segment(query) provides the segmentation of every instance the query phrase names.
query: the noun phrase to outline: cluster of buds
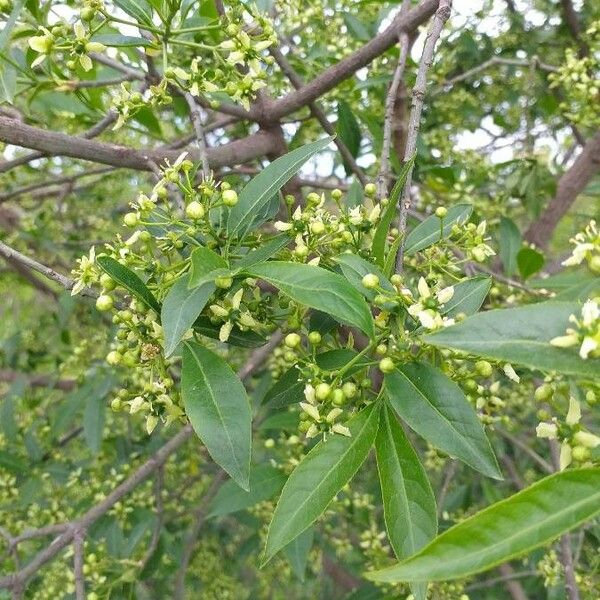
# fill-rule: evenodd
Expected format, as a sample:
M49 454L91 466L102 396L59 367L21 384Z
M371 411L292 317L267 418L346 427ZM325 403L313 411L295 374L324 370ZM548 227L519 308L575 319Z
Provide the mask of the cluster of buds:
M125 82L121 83L119 92L113 96L112 103L112 108L118 115L113 130L119 129L133 116L141 109L148 106L162 106L172 103L172 98L168 92L168 79L163 79L159 84L150 86L145 94L138 91L132 91L130 82Z
M433 293L425 280L422 276L418 282L417 289L420 298L408 307L407 312L418 320L422 326L429 330L433 330L449 326L455 323L454 319L442 316L445 304L451 300L454 294L454 290L453 286L448 286Z
M472 223L468 223L464 226L460 226L455 224L452 228L452 234L456 236L460 236L460 245L465 248L469 258L481 263L486 261L488 257L495 255L495 252L488 243L491 238L485 236L487 224L485 220L476 225Z
M590 462L592 450L600 445L600 437L584 429L581 423L582 414L580 401L570 395L567 415L562 423L555 417L548 421L540 422L536 428L537 437L552 440L560 441L560 470L566 469L573 461L579 464ZM544 394L536 392L537 399L546 399L540 397L552 394L552 390L550 386L544 388Z
M576 234L569 242L574 245L572 253L562 264L565 266L576 266L581 264L585 261L592 272L600 273L600 233L595 220L591 220L584 230Z
M556 337L550 340L550 344L557 347L566 348L579 345L579 354L584 361L590 357L595 358L600 356L600 308L598 300L587 300L582 307L580 319L574 315L570 316L569 321L575 325L575 328L568 328L565 335Z

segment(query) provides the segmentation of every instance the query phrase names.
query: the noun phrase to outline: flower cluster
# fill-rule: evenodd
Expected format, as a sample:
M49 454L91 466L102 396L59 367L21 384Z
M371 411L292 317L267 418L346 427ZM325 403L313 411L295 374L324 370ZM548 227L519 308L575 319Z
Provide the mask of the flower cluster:
M595 272L600 273L600 233L595 220L591 220L584 230L576 234L570 241L574 246L572 253L562 264L565 266L574 266L579 265L586 261L589 268Z
M577 318L574 314L570 316L569 321L575 325L575 328L568 328L565 335L553 338L550 342L553 346L564 348L580 345L579 354L583 359L594 358L600 356L600 308L598 300L587 300L584 304L581 310L581 317Z

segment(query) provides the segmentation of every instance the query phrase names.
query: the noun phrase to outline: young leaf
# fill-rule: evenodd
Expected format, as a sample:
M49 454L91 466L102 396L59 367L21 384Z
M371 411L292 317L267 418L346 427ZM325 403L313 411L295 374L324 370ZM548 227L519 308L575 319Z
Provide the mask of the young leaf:
M251 467L249 478L249 491L244 491L233 481L228 481L222 485L218 492L210 503L207 518L225 516L251 507L260 502L270 499L281 491L286 479L285 474L279 469L267 464Z
M494 454L478 417L458 385L446 377L441 371L426 363L408 363L385 376L385 388L391 405L401 418L416 432L437 448L461 460L473 468L492 478L502 479Z
M399 235L392 243L388 252L385 258L383 270L384 274L388 277L391 277L395 270L396 265L396 261L399 248L402 242L402 239Z
M522 278L526 279L541 270L544 265L545 261L544 255L534 249L526 247L521 249L517 254L516 259L519 272Z
M510 362L537 369L587 377L595 377L600 371L600 359L581 359L576 348L561 348L550 345L550 340L556 337L565 335L566 329L571 326L569 316L580 312L580 305L573 302L545 302L515 308L490 310L475 315L458 324L424 336L424 340L431 345L463 351L482 357Z
M165 357L169 357L173 353L186 332L190 329L203 309L215 290L215 283L209 282L189 290L189 275L185 274L178 279L169 291L163 302L161 310L161 322L164 334L164 349Z
M563 471L545 478L526 489L477 513L444 532L414 556L394 566L364 575L374 581L393 583L404 581L442 581L466 577L483 571L527 553L547 543L600 513L600 468Z
M332 138L328 137L296 149L272 162L248 183L240 193L238 203L230 209L227 225L227 231L230 237L243 237L251 228L259 225L263 222L258 217L264 208L278 192L299 170L309 158L324 148L331 142Z
M390 226L396 213L397 204L405 184L407 177L413 166L416 154L402 165L398 178L391 192L389 201L382 214L373 237L372 250L375 260L379 265L384 266L385 244Z
M97 257L97 261L101 268L116 282L121 285L149 308L160 314L160 305L154 296L136 273L113 258L105 255Z
M138 21L149 25L153 25L152 20L152 8L146 0L114 0L114 4Z
M481 307L490 290L492 282L492 278L488 276L479 276L463 280L454 286L454 294L450 301L445 304L443 314L449 316L454 316L462 312L468 316L476 313Z
M432 245L441 239L448 236L454 224L461 224L466 222L470 217L473 207L469 204L458 204L449 208L446 216L443 220L443 225L441 219L435 215L430 216L421 223L410 232L406 239L405 248L405 254L409 256Z
M249 330L245 331L240 330L237 326L234 326L227 341L228 345L246 348L256 348L264 345L267 341L267 339L253 331ZM197 318L192 327L195 331L204 336L214 339L219 339L220 325L214 325L208 316L201 315Z
M435 537L437 530L437 516L435 498L425 471L403 430L393 413L387 408L382 411L379 429L375 445L386 527L390 542L398 559L403 559L415 553ZM413 586L413 593L417 599L425 598L426 586Z
M266 261L270 258L277 252L289 243L290 237L284 233L271 239L264 244L250 251L241 258L233 262L231 266L234 271L242 271L256 264Z
M184 342L181 389L185 410L192 426L206 447L214 461L222 467L240 487L249 491L249 477L251 446L251 413L249 401L242 383L227 363L217 355L193 341Z
M514 221L506 217L501 217L499 229L500 236L499 253L505 274L511 276L516 272L517 266L517 256L522 244L522 237L520 232Z
M209 281L213 281L218 275L226 275L228 272L228 264L224 258L209 248L201 246L194 249L191 254L191 270L188 284L190 288L195 288Z
M329 435L326 440L319 442L303 459L290 476L283 489L277 505L269 528L263 562L268 562L274 555L304 531L321 515L338 492L351 479L367 456L376 436L379 417L379 405L371 405L355 416L348 424L351 433L351 437L335 434Z
M337 116L338 117L336 130L339 137L354 158L356 158L360 149L360 145L362 136L360 127L353 113L351 108L347 102L342 100L338 101ZM352 175L352 168L344 161L344 167L347 175Z
M341 276L319 267L298 263L271 261L253 267L248 271L251 276L258 277L272 284L298 303L330 314L336 318L360 329L370 337L374 336L373 319L364 298Z

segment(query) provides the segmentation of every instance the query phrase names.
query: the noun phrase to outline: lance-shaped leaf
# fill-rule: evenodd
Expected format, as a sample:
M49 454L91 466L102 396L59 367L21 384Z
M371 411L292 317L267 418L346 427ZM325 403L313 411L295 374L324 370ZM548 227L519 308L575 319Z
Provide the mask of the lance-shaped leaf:
M278 192L300 169L309 158L324 148L331 142L332 138L328 137L296 149L272 162L248 183L240 193L238 203L230 209L227 224L227 230L230 237L242 237L253 227L260 225L265 219L267 214L264 210Z
M454 224L458 224L465 223L470 217L473 207L469 204L458 204L448 209L447 214L443 220L435 215L430 216L421 223L410 232L406 239L405 250L406 256L411 255L432 245L441 239L448 236Z
M390 195L389 201L382 213L380 220L377 226L373 237L372 250L373 256L378 264L383 267L384 265L385 247L389 229L396 213L397 204L407 179L408 174L412 170L416 155L413 156L401 166L400 172Z
M570 314L580 314L580 305L574 302L544 302L516 308L491 310L477 314L458 324L422 337L426 342L435 346L459 350L490 359L505 361L537 369L587 377L595 377L600 371L600 359L581 359L578 353L578 347L562 348L552 346L550 342L553 338L565 335L566 328L573 326L569 321Z
M186 413L194 430L205 445L214 461L222 467L241 488L249 490L249 477L251 446L251 413L250 404L243 384L227 363L217 355L193 341L187 341L184 346L182 370L182 396Z
M229 274L228 265L224 258L212 250L206 247L196 247L191 254L191 268L188 285L192 288L202 285L209 281L213 281L217 276Z
M250 275L261 278L277 287L285 294L300 304L319 310L360 329L369 336L373 338L374 332L373 320L367 304L361 294L341 276L319 267L298 263L272 261L253 266L248 272Z
M500 241L499 245L500 249L499 253L504 272L510 277L516 272L517 266L517 255L522 245L522 236L516 224L510 219L506 217L501 217L499 227Z
M184 335L192 326L215 290L215 283L209 282L189 290L189 275L185 274L176 281L163 301L161 312L161 322L164 334L164 352L166 357L170 356L175 350Z
M308 528L326 509L335 496L353 476L367 456L376 436L379 417L379 405L371 405L355 416L348 424L351 433L351 437L335 434L329 435L326 440L320 442L306 455L287 480L276 508L269 528L264 557L264 563L268 561L280 550Z
M385 376L385 388L391 405L401 418L416 432L437 448L461 460L473 468L488 476L498 479L502 478L494 454L478 417L458 385L449 379L440 371L431 365L423 363L411 363L403 365Z
M267 242L250 251L238 260L232 262L232 269L236 272L244 270L256 264L261 263L267 260L290 242L290 237L286 234L281 234L271 239Z
M600 468L565 471L545 478L528 488L477 513L444 532L414 556L392 567L366 574L366 577L375 581L394 583L404 581L442 581L467 577L513 559L547 543L600 513Z
M295 575L301 581L305 581L305 575L309 553L313 543L314 537L314 528L310 527L297 537L284 548L283 552Z
M430 483L417 455L393 413L387 408L382 411L379 429L375 445L386 527L390 542L398 559L406 558L419 550L435 537L437 530L437 516L435 499ZM415 585L412 590L417 600L425 599L426 585Z
M459 313L463 313L468 316L476 313L481 307L491 287L492 282L492 278L488 276L479 276L466 279L454 285L454 296L444 305L443 315L454 316Z
M142 302L148 307L160 314L160 305L154 296L137 274L130 269L113 258L105 255L97 257L97 262L104 271L116 282L128 290L131 294Z

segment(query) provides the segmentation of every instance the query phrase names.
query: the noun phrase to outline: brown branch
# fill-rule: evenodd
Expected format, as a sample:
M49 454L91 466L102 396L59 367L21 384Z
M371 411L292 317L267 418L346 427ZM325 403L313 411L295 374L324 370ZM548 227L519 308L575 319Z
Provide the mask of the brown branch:
M203 178L208 181L210 170L207 149L207 144L204 131L203 116L201 112L201 107L197 104L193 95L189 92L185 92L184 95L186 101L190 112L190 116L194 128L201 166Z
M74 558L73 556L74 566L75 588L76 600L86 600L85 583L85 578L83 570L84 562L84 533L82 530L78 530L73 537L73 542Z
M550 202L539 219L531 224L525 234L526 239L541 248L547 247L554 231L560 221L569 210L580 193L584 191L587 185L600 169L600 129L587 142L569 169L559 179L555 196Z
M428 71L433 62L435 47L440 36L443 28L451 13L452 0L440 0L438 8L431 22L424 45L415 83L412 92L412 100L405 151L404 160L409 160L415 154L426 89ZM402 239L396 261L396 269L398 273L402 271L403 262L404 246L408 212L411 206L411 196L410 191L412 179L412 166L407 176L400 203L399 234Z
M579 56L581 57L586 56L589 52L589 47L581 37L581 26L578 15L573 6L572 0L561 0L561 7L564 21L572 37L576 43L579 49Z
M179 156L179 152L165 148L140 150L133 148L70 136L61 132L54 132L30 126L9 118L0 116L0 141L37 150L45 154L70 157L119 167L145 171L152 171L150 162L161 165L165 160L174 161ZM213 168L243 163L271 152L276 148L277 141L267 132L262 131L239 140L208 150L209 165ZM197 161L200 157L198 151L190 151L191 159ZM0 172L4 165L0 164Z
M71 379L55 380L49 375L41 374L35 374L31 375L7 369L0 369L0 382L7 382L11 383L22 377L26 379L26 384L35 387L50 387L65 391L70 391L76 386L76 381Z
M390 159L392 135L392 129L398 92L403 79L410 46L410 41L408 33L404 31L399 33L399 56L392 80L386 97L384 119L382 148L380 162L380 168L377 179L378 197L381 198L387 197L389 188L390 172ZM409 6L408 0L404 0L400 9L400 15L404 15L407 11Z
M366 44L350 55L324 71L300 89L293 92L278 100L268 108L268 116L272 119L279 119L307 105L335 87L341 82L350 77L357 71L367 65L394 45L397 41L399 32L404 31L411 32L428 19L437 10L439 0L425 0L404 16L398 15L388 27Z

